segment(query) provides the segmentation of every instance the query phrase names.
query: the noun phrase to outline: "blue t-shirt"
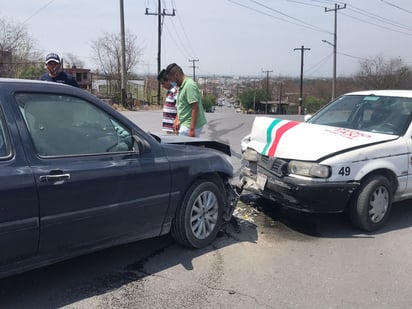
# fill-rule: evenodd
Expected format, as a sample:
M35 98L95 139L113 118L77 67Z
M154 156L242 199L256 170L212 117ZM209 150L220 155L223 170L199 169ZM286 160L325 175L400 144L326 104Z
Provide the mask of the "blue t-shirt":
M67 84L72 86L79 87L79 86L75 78L71 75L66 73L67 72L62 71L60 74L53 78L54 77L50 77L48 73L43 73L45 74L41 75L40 80L47 81L55 82L60 83Z

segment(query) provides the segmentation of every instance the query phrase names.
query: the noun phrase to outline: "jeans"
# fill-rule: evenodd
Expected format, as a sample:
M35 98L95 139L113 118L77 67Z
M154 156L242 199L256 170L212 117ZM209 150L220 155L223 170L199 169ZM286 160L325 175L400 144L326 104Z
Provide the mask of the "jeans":
M179 131L179 135L182 136L188 136L189 132L189 127L183 126L181 124ZM195 137L200 137L200 133L201 133L203 127L199 127L201 128L196 128L195 131Z

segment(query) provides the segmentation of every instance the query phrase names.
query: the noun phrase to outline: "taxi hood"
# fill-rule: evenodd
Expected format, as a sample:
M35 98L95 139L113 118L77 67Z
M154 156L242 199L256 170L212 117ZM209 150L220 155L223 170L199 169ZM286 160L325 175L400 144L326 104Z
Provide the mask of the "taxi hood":
M308 161L316 161L326 156L347 150L373 144L397 139L398 136L376 133L367 132L343 128L287 120L267 117L256 117L253 124L250 141L248 147L254 149L260 153L267 156Z

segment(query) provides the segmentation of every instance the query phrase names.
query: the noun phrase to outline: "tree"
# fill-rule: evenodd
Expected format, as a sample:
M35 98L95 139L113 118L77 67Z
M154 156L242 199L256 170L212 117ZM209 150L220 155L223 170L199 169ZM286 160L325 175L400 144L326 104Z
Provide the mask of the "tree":
M75 55L71 53L67 53L65 56L64 61L64 65L69 67L73 67L74 66L78 68L83 68L84 66L84 62L81 60Z
M115 80L115 92L120 93L121 85L121 39L120 34L117 34L105 32L102 36L95 41L92 42L92 49L98 62L100 68L99 70L104 72L108 81ZM129 31L126 31L125 36L126 71L128 75L138 63L138 59L141 53L141 49L137 47L136 43L137 39L137 36Z
M360 82L364 89L411 89L411 69L403 63L401 58L390 59L386 61L380 56L373 59L368 59L360 61L360 71L355 75L356 79Z
M34 48L34 40L29 35L26 26L5 18L0 18L0 76L19 78L28 77L27 74L33 74L33 71L38 72L43 67L39 60L40 56L37 52L33 52Z
M203 97L202 96L202 101L203 107L206 112L213 112L214 108L214 107L216 104L216 97L213 95L212 95L209 94Z
M266 91L262 89L254 89L245 91L239 95L239 99L242 107L246 110L252 110L254 111L259 110L264 111L264 106L259 102L268 100Z
M307 113L311 114L316 112L328 102L320 98L309 95L305 97L304 112Z

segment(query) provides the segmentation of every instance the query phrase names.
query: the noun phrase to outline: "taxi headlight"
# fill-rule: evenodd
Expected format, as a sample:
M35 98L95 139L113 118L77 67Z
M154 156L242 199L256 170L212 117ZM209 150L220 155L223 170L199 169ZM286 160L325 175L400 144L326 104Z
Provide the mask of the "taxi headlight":
M328 178L330 175L330 167L325 165L321 165L316 163L310 162L294 161L290 161L288 165L288 171L290 174L294 174L303 176L321 178Z
M259 154L256 150L249 148L247 148L241 157L245 160L252 162L258 162L259 158Z

